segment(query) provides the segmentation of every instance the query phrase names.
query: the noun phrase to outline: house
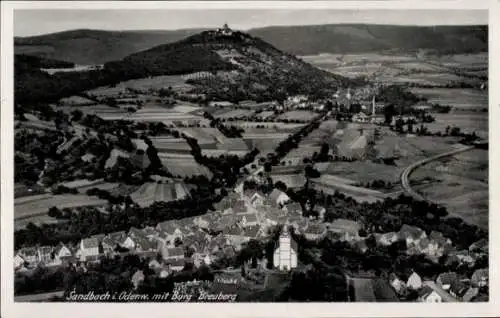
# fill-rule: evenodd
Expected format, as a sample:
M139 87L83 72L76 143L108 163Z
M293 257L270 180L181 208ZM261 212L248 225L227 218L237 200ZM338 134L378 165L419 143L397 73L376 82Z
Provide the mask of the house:
M168 245L173 246L176 239L182 240L183 238L183 233L178 225L171 221L167 221L158 224L157 229L159 232L157 239L162 245Z
M296 242L291 237L287 226L283 226L278 242L273 255L273 262L274 266L281 270L290 270L297 267L297 263L298 247Z
M37 249L38 254L38 261L45 264L48 264L52 262L52 257L53 247L49 246L42 246Z
M134 287L134 289L137 289L142 282L144 281L145 277L145 276L142 270L138 270L132 275L131 280L131 281Z
M38 256L38 252L36 248L34 247L31 247L27 248L23 248L19 250L18 255L24 259L25 263L26 263L31 266L37 265L39 261Z
M458 300L452 296L435 283L436 282L430 281L426 281L423 283L424 287L428 287L436 294L434 295L433 295L431 299L434 300L441 300L437 302L457 302ZM432 301L435 302L437 301Z
M417 227L404 224L401 228L398 234L400 239L405 240L408 247L409 246L414 245L418 243L419 240L426 237L426 232L421 229Z
M326 210L323 206L319 205L314 205L313 209L312 207L312 212L316 215L317 215L319 220L323 220L326 212Z
M53 251L53 253L52 257L54 262L59 264L71 258L72 258L73 255L70 249L65 245L62 242L57 245Z
M406 288L406 286L405 282L400 279L393 273L392 272L389 276L389 282L390 284L398 294L402 294Z
M251 225L253 226L246 227L243 232L243 236L248 240L253 239L257 239L262 233L262 229L260 226L256 225Z
M475 262L475 258L471 256L469 251L467 250L462 250L458 251L453 251L449 253L449 257L455 257L458 259L459 263L465 263L470 265L470 266L474 264Z
M441 232L435 231L433 229L429 235L429 239L435 242L441 247L450 246L452 245L452 241L448 238L445 238L443 234Z
M290 201L290 199L288 195L282 191L278 189L274 188L272 192L269 195L269 199L275 204L279 206L283 206L284 205L288 202Z
M14 262L14 269L16 270L24 266L25 262L25 260L17 253L14 258L13 260Z
M304 236L309 240L319 240L323 238L327 233L327 227L320 223L316 223L314 224L310 224L304 232Z
M167 264L169 269L173 271L181 271L183 270L185 266L185 262L184 259L170 259L172 260L167 260L166 263Z
M148 263L148 267L153 270L158 270L158 269L162 268L162 266L158 260L154 259L153 259Z
M488 253L488 247L489 243L487 239L482 239L474 243L469 246L469 251L473 253Z
M100 254L99 242L97 238L86 238L81 240L78 253L79 257L81 261L93 261L97 260Z
M235 200L232 206L231 207L234 213L237 214L244 214L248 212L248 210L247 208L244 200L238 199L240 200Z
M164 260L184 259L184 257L185 253L183 248L179 247L174 247L172 248L163 248L160 252Z
M128 233L127 233L129 237L133 238L140 237L146 237L145 231L137 228L135 227L131 227Z
M479 269L475 271L471 277L471 286L476 287L480 288L488 286L489 273L487 268L485 269Z
M256 214L252 214L254 213L250 214L246 214L242 216L239 223L244 227L251 226L255 226L258 224L258 220Z
M355 240L359 238L359 230L361 229L361 225L355 221L344 219L335 219L328 227L328 231L339 234L342 240L347 241L351 241Z
M376 240L377 245L380 246L389 246L398 241L399 239L398 233L394 232L387 232L389 233L380 234L376 233L374 236Z
M352 117L352 121L358 123L368 123L370 119L370 117L364 113L363 112L359 112L359 113L353 115Z
M156 246L150 241L144 237L136 237L135 240L135 245L134 247L136 252L139 253L143 254L145 253L156 252Z
M253 207L257 207L260 206L264 204L264 199L265 197L263 193L259 191L255 190L246 190L244 193L245 196Z
M452 283L450 288L449 291L450 295L458 299L463 299L461 298L465 295L469 288L468 284L462 281L457 280Z
M429 286L425 286L419 290L418 294L418 298L419 302L434 303L441 303L442 299L440 295L430 287Z
M462 297L462 301L465 302L469 302L473 300L479 293L479 289L480 288L470 287Z
M142 230L147 239L151 240L155 240L155 238L157 238L159 234L159 232L153 227L147 226L149 227L146 227Z
M247 242L249 239L243 235L244 233L245 232L241 229L236 227L230 227L232 228L227 228L222 232L225 237L230 243L232 245L238 250L240 250L243 243Z
M411 289L416 290L420 289L422 286L422 281L421 277L417 273L413 271L413 272L409 277L406 283L407 288Z
M438 276L436 280L436 284L444 290L447 291L451 288L452 284L454 284L458 282L458 277L456 273L454 272L446 272L448 273L443 273Z
M289 202L285 205L284 209L290 214L302 215L302 208L300 204L301 203L293 202Z

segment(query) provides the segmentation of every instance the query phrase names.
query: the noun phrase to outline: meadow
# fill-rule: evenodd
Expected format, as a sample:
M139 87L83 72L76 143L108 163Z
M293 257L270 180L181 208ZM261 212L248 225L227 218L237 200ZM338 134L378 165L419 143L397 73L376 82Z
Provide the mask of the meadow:
M179 182L173 183L168 183L148 182L139 187L139 189L131 194L131 199L141 207L145 207L149 206L155 202L167 202L185 198L189 192L183 183Z

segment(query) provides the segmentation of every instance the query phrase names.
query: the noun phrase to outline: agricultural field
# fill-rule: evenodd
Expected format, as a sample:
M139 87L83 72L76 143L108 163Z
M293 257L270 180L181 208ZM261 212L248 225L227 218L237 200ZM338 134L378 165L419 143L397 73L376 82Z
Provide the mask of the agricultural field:
M316 151L318 154L321 148L322 147L318 146L304 145L301 143L298 148L295 148L290 151L282 160L283 161L288 165L293 165L302 164L305 157L311 158Z
M79 96L72 96L70 97L62 98L59 102L61 103L59 104L70 106L84 106L93 105L97 103L87 98Z
M94 115L99 117L105 120L118 120L127 119L130 113L122 109L108 106L106 105L91 105L89 106L63 106L57 108L63 111L69 113L76 109L80 110L85 115Z
M443 105L448 105L460 109L477 109L488 108L488 91L483 90L467 89L434 88L411 88L411 91L415 94L427 98L429 103L435 103Z
M222 120L231 118L252 117L255 111L254 110L240 109L223 109L216 111L213 115L214 117Z
M181 153L191 153L191 146L187 143L185 139L181 138L174 138L170 136L157 136L155 137L150 137L154 147L156 148L159 153L166 153L170 152Z
M292 110L294 111L289 111L282 114L278 116L278 119L287 120L305 120L310 121L314 118L318 116L318 114L310 111L302 110Z
M95 180L82 179L76 180L68 182L63 183L60 185L73 189L77 189L79 193L85 194L87 190L94 188L107 191L111 191L118 187L119 183L106 182L102 179Z
M280 181L282 182L289 188L297 188L302 187L306 183L306 179L304 173L298 173L294 174L271 174L270 176L275 184L276 182Z
M371 182L375 180L382 180L386 182L399 182L399 177L402 171L406 167L398 167L387 165L374 163L370 161L356 161L354 162L332 162L325 168L319 170L322 174L322 178L329 179L339 183L351 184Z
M130 114L127 118L128 120L142 122L162 122L168 126L176 125L180 124L187 125L202 123L208 124L210 122L201 116L175 111L173 109L159 106L148 106L141 109L134 113Z
M289 133L278 132L272 129L262 129L261 133L260 129L256 129L249 132L245 132L243 135L243 139L246 143L250 149L257 148L261 153L261 155L264 155L275 150L279 143L289 137Z
M35 115L26 113L24 116L27 120L25 121L16 121L15 124L15 128L22 128L38 130L57 130L57 129L54 122L41 120L37 117Z
M466 221L484 228L488 228L488 151L477 149L462 153L434 162L430 163L415 170L410 177L412 181L416 181L426 178L433 181L431 184L423 189L417 189L425 198L437 203L442 204L447 207L450 215L455 215L461 217Z
M273 129L277 132L285 132L292 133L300 129L306 125L302 123L294 123L272 122L266 122L264 121L260 122L238 121L231 121L230 125L243 128L247 132L254 132L258 133L260 129Z
M181 76L157 76L155 77L138 79L122 82L112 87L107 86L105 87L101 87L88 91L87 94L100 98L113 97L117 97L130 94L129 89L142 92L157 91L161 89L170 87L177 92L183 92L191 90L193 86L185 83L185 79Z
M50 208L54 206L60 209L69 208L91 206L98 206L107 204L107 200L102 200L98 198L80 194L63 194L59 195L43 195L19 198L14 200L14 218L17 220L46 214Z
M179 132L184 134L191 138L195 138L200 146L203 145L213 144L215 148L215 144L220 140L224 139L226 137L216 128L203 128L193 127L191 128L182 128L178 129Z
M185 198L189 192L185 186L182 182L168 183L149 182L144 184L138 189L130 195L132 200L140 206L145 207L149 206L155 202L167 202Z
M203 175L210 179L213 176L209 169L204 166L197 163L191 154L187 154L157 153L162 163L173 176L185 177L189 177L197 175Z
M335 54L323 54L300 57L304 60L318 67L337 74L352 78L371 75L376 73L378 81L388 84L395 83L409 83L440 86L446 84L450 81L460 81L469 82L472 80L460 76L454 75L455 69L460 69L461 72L471 73L483 76L487 76L487 65L488 57L487 53L450 55L442 56L393 55L378 53L364 53L362 54L349 54L345 55Z
M257 113L253 116L256 118L264 119L264 120L271 117L275 115L275 112L273 111L263 111L259 113Z
M488 129L489 125L488 120L488 113L460 113L456 113L442 114L433 114L434 119L435 117L435 122L425 124L428 130L432 132L439 132L437 131L445 132L447 126L454 127L460 127L461 132L470 133L475 132L479 137L483 138L488 139L489 133Z

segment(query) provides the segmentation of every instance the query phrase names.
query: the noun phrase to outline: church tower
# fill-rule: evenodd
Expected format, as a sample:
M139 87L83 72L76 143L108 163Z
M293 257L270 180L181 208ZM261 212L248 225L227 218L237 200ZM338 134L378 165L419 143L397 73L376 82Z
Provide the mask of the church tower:
M274 263L274 266L281 270L290 270L297 267L297 243L293 239L290 234L288 225L284 225L278 241L277 247L275 250L273 259Z

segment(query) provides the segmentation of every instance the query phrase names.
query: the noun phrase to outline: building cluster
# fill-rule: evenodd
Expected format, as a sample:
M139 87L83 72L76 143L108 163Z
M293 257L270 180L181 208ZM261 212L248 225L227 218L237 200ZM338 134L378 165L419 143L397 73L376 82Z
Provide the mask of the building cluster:
M417 292L417 301L434 303L445 302L469 302L481 297L480 291L488 287L488 268L475 270L470 278L452 271L439 274L435 280L423 280L419 274L413 271L406 281L394 274L390 274L389 279L390 284L399 295L407 294L410 291Z
M120 231L112 233L94 235L83 239L76 245L43 246L23 248L16 252L14 260L15 271L26 271L40 264L47 266L59 266L70 263L98 262L102 257L112 257L129 253L153 259L151 266L160 271L167 269L172 270L182 270L188 261L196 266L209 265L215 260L224 256L232 255L242 249L247 242L253 239L258 240L268 236L270 228L279 224L290 224L293 228L311 239L317 238L326 233L326 227L318 220L312 220L302 217L302 209L300 204L294 202L282 191L275 189L268 196L258 191L246 191L240 194L232 193L216 205L216 211L199 216L162 222L153 227L147 227L142 229L132 228L128 231Z

